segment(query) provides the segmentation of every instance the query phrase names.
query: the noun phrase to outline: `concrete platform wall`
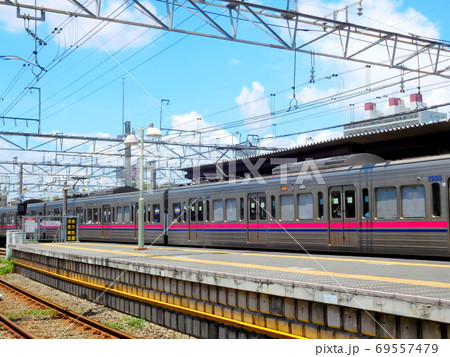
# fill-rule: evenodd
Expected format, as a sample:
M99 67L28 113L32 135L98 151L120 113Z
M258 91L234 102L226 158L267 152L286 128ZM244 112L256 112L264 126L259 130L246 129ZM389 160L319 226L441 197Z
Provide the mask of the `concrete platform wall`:
M316 339L321 338L447 338L450 329L448 324L433 321L371 311L330 303L326 303L269 293L270 289L260 289L248 290L239 280L235 281L234 287L222 286L218 280L214 285L199 272L197 282L183 278L183 273L166 270L162 267L135 266L131 263L124 262L119 264L105 259L90 259L74 255L70 260L65 258L21 251L13 251L17 272L60 290L115 309L120 311L199 338L251 338L284 337L296 336ZM267 333L262 332L258 327L267 329ZM281 335L276 335L270 331L279 331ZM182 312L176 306L183 307Z

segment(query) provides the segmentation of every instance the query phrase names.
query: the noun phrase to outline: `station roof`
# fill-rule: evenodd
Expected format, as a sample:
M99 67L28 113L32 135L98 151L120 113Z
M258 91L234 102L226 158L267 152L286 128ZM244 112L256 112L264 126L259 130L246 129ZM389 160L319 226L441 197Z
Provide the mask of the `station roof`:
M249 166L254 165L260 175L270 175L274 167L279 166L280 162L271 159L289 158L298 162L308 159L316 159L360 153L369 153L377 155L386 160L395 160L415 157L450 153L450 120L427 124L420 124L399 128L381 130L365 134L352 135L287 149L283 149L262 155L227 161L202 165L197 167L184 168L186 178L191 180L195 177L200 177L201 180L210 179L227 179L229 172L235 172L236 177L245 177L246 173L250 172Z

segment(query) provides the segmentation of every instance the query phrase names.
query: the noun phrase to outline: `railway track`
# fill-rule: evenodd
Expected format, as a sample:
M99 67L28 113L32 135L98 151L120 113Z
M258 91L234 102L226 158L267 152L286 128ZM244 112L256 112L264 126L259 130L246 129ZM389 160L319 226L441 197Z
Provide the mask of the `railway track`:
M33 294L26 291L0 278L0 288L9 292L20 296L25 299L30 303L46 307L52 311L57 315L57 320L62 321L66 326L63 330L68 330L75 326L85 331L84 334L94 335L98 338L108 339L112 338L117 339L134 339L135 337L97 322L82 315L76 313ZM14 335L19 336L29 336L27 337L18 337L21 338L41 338L35 336L31 333L26 331L26 328L20 326L6 318L6 320L2 314L1 322L10 330L14 329ZM53 339L58 337L49 337ZM41 326L41 328L45 328L45 326Z
M4 315L0 313L0 325L3 325L11 335L19 339L37 339L37 337L33 334L26 330Z

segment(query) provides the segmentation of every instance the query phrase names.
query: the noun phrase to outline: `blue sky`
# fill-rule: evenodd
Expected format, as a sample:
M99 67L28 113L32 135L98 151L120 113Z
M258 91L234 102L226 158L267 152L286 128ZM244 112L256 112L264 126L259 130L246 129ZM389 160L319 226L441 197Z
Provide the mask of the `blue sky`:
M309 136L316 141L341 135L339 128L273 140L269 135L282 135L343 124L352 118L363 119L363 103L369 101L377 101L377 109L387 113L387 96L401 96L408 106L410 94L417 91L418 81L408 82L403 95L398 84L380 91L360 91L359 95L347 100L325 100L320 108L304 110L274 119L266 114L273 110L285 110L293 103L294 63L293 52L194 36L118 25L107 25L91 39L78 48L69 47L97 24L79 19L68 22L66 18L47 13L46 21L37 25L38 36L45 39L55 27L63 28L39 51L37 61L48 71L35 86L40 87L42 96L42 133L58 131L68 134L116 136L122 133L122 82L125 86L125 120L131 121L132 127L137 128L153 123L159 127L161 98L170 100L169 105L164 104L162 127L189 130L204 130L202 141L210 143L234 143L250 134L256 134L265 139L262 143L272 146L287 147L304 143ZM363 5L363 16L356 17L356 6L350 8L351 19L367 26L404 33L409 33L450 41L450 31L447 19L450 9L449 0L420 1L364 0ZM295 104L306 106L310 103L328 97L338 98L344 91L367 84L367 72L364 65L319 57L315 58L315 84L310 84L311 56L299 53L296 58L295 79ZM38 118L38 94L36 90L29 92L16 103L15 99L30 84L37 73L33 66L23 68L23 61L0 61L0 115ZM34 39L25 31L24 20L16 18L16 10L12 7L0 6L0 55L14 55L34 61ZM423 78L421 84L424 101L429 105L447 102L449 97L449 81L441 78ZM300 2L302 11L321 16L355 2L309 0ZM7 120L0 123L1 130L12 131L37 132L37 125ZM372 81L399 75L398 71L372 67L370 75ZM287 2L283 0L258 0L258 3L284 8ZM67 0L46 1L46 6L69 7ZM267 118L257 125L250 123L248 119L264 114ZM317 44L314 50L325 51L330 44L325 41ZM112 8L123 2L115 0L102 2ZM191 21L192 28L201 26L201 22ZM131 11L128 15L131 20L139 15ZM229 123L226 130L215 127ZM34 22L30 22L29 27L34 32ZM64 53L71 53L64 58L59 57ZM185 141L197 139L186 136Z
M165 108L173 116L199 116L209 124L231 122L262 113L267 110L286 108L292 99L293 71L293 53L286 51L180 34L126 27L108 43L115 25L109 25L97 34L96 41L90 41L76 50L47 73L39 83L42 91L42 132L57 130L67 133L104 133L114 136L121 133L122 89L122 77L125 77L125 119L131 121L133 127L147 125L150 121L159 122L160 109L151 96L158 101L163 98L171 101ZM428 32L438 35L440 39L450 39L444 16L450 9L449 1L435 1L429 5L422 1L382 1L363 1L364 14L362 18L373 27L386 28L386 23L400 30L422 35ZM4 6L0 7L0 55L15 55L28 59L34 49L34 41L24 28L24 21L15 18L15 9ZM315 86L307 84L310 74L310 56L299 54L297 58L296 79L298 101L304 102L346 87L353 79L343 74L341 84L336 80L317 81ZM40 51L38 58L40 64L48 68L67 45L86 32L90 25L81 21L72 21ZM279 122L276 129L278 135L305 129L324 127L336 123L337 117L308 119L306 113L289 117L290 124ZM315 70L318 78L345 71L351 68L363 68L362 64L352 64L316 57ZM37 92L30 94L3 115L37 117ZM19 61L2 61L0 68L0 92L4 92L24 64ZM1 112L34 77L29 67L0 103ZM310 8L321 13L338 9L351 2L330 2L308 1ZM63 18L48 14L48 21L38 24L38 35L44 39L49 33L49 29ZM229 130L246 135L254 131L261 135L273 134L273 127L263 132L242 124ZM125 43L136 38L136 42L114 55L115 61L107 53L112 54ZM17 127L12 123L4 125L7 130L26 130L23 124ZM173 121L164 113L163 127L172 127ZM337 123L348 120L351 113L342 113ZM285 5L285 1L259 1L260 3ZM265 96L269 97L251 105L243 104ZM351 73L365 80L365 71ZM376 21L378 13L384 9L390 9ZM365 98L356 98L355 103L363 102ZM131 79L124 69L128 70L135 80ZM363 113L356 111L355 120ZM34 22L29 25L34 31ZM356 6L349 11L356 12Z

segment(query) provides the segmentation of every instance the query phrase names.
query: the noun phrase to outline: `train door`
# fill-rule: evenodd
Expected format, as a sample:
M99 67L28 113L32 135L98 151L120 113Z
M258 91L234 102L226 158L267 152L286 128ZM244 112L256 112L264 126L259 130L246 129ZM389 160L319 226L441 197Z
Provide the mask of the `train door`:
M102 238L109 238L112 227L111 224L112 224L111 213L111 206L109 205L103 205L102 213L103 211L102 220Z
M266 243L267 241L268 227L267 216L266 193L255 193L249 195L247 201L248 232L247 239L247 243Z
M204 237L204 204L203 199L201 196L200 198L190 199L189 202L190 207L189 212L189 241L202 242Z
M329 215L330 219L329 228L329 246L357 246L358 242L358 234L356 214L356 191L354 186L337 186L329 188Z

